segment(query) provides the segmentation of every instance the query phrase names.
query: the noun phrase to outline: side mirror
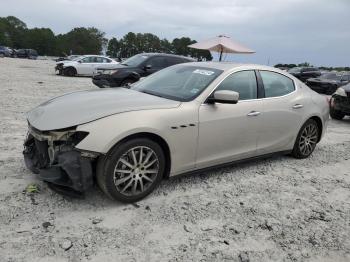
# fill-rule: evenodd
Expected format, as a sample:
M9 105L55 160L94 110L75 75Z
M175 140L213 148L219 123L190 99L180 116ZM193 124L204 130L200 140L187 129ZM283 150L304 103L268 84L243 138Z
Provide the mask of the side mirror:
M144 68L144 70L148 70L152 68L152 66L150 65L145 65Z
M238 102L239 98L239 93L234 91L228 90L217 90L219 91L214 91L213 95L208 98L207 101L207 102L212 104L217 102L218 103L235 104Z

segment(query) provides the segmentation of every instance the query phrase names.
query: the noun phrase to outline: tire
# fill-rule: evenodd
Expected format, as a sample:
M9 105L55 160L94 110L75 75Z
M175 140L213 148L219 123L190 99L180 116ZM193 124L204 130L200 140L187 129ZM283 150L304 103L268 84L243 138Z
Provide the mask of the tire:
M299 159L303 159L308 157L311 155L315 148L319 138L320 132L318 125L315 120L311 119L309 119L304 123L299 132L295 142L293 150L291 155L296 158Z
M344 118L345 114L338 110L333 109L335 108L330 108L330 112L329 112L331 117L334 119L338 120L342 120Z
M67 67L69 68L66 68L63 70L63 74L66 76L72 76L70 77L76 76L77 72L75 68L71 67Z
M99 159L96 170L97 174L97 183L103 192L112 199L127 203L131 203L141 200L153 191L158 186L162 179L165 171L165 158L164 153L160 145L150 139L144 138L136 138L117 145L105 156Z
M120 86L128 86L134 83L135 81L136 83L136 81L130 78L128 78L122 81Z

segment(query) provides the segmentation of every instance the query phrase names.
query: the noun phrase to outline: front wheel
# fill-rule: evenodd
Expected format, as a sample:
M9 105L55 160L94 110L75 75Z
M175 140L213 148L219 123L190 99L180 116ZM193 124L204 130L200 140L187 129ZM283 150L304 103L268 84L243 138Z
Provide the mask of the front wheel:
M165 168L165 157L162 148L155 142L146 138L139 138L130 140L118 145L108 154L103 158L100 159L97 167L97 181L102 191L111 198L119 201L129 203L138 201L150 194L158 185L161 182Z
M292 156L296 158L301 159L306 158L310 156L314 150L318 141L319 133L320 131L318 126L315 120L311 119L310 119L304 123L299 132L292 152Z
M69 68L65 68L63 72L65 76L71 76L71 77L76 75L77 73L76 69L72 67L67 67Z

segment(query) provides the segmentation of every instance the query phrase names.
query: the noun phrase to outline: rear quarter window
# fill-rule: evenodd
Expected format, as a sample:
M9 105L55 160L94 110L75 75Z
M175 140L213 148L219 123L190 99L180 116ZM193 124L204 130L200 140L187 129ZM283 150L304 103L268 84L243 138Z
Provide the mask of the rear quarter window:
M269 71L260 71L260 73L263 83L265 91L265 96L266 98L271 97L277 97L286 95L294 91L295 89L294 83L293 80L288 77L278 73Z

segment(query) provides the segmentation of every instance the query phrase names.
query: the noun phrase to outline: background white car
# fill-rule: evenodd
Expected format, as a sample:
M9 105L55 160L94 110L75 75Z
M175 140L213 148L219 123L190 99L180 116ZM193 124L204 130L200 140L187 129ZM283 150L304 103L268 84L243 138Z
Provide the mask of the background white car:
M111 67L120 63L110 58L104 56L90 55L83 55L85 56L80 56L72 60L61 61L56 63L55 71L62 75L73 76L77 75L88 76L92 76L97 67L103 66L107 68L110 64Z

